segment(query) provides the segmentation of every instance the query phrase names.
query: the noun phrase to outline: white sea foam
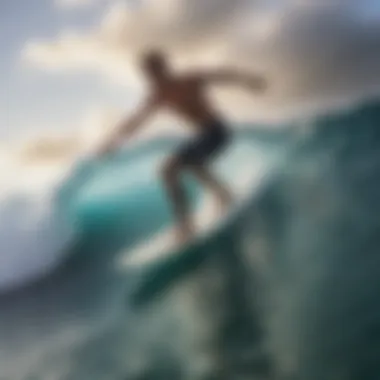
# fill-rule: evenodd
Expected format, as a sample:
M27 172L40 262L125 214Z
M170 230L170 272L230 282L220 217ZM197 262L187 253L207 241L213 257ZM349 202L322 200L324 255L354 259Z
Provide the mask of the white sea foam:
M64 177L65 164L57 164L35 165L18 162L16 158L5 154L0 170L0 291L6 291L12 288L21 286L51 271L62 259L69 244L73 241L75 234L75 227L65 218L64 210L59 210L55 200L56 191Z

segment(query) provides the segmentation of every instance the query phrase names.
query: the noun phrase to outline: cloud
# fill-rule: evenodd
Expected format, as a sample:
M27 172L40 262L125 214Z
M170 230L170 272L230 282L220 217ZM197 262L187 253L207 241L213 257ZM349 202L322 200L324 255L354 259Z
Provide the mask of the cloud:
M82 8L87 8L101 2L105 2L105 0L55 0L55 3L57 7L68 10Z
M57 6L61 7L62 8L73 8L82 7L90 4L93 3L93 0L56 0L55 2Z
M125 2L115 4L106 12L97 29L83 33L72 31L64 31L53 41L31 41L26 45L23 53L28 60L40 66L55 69L77 68L82 69L96 69L103 73L108 73L112 78L119 77L124 72L128 63L135 62L134 56L148 45L161 46L179 55L189 52L193 54L198 50L204 54L207 44L207 49L213 50L212 45L219 49L217 41L220 33L224 32L227 24L231 24L234 15L241 13L249 4L251 0L237 0L233 2L225 0L209 0L205 2L188 0L146 0L134 7Z
M106 138L125 116L125 112L121 109L117 108L93 106L86 110L73 128L69 128L65 131L48 131L46 130L24 133L22 137L16 135L12 140L4 141L0 144L0 174L6 172L5 168L9 167L10 163L15 163L27 166L38 165L67 165L79 157L91 154L103 143ZM158 121L143 129L129 144L135 144L142 141L166 135L171 137L179 132L175 123L165 122Z
M325 107L336 101L363 96L378 91L380 83L380 50L375 46L380 46L380 24L378 20L371 23L355 14L355 7L348 1L322 2L305 0L288 7L273 9L264 16L259 14L252 15L250 25L229 47L226 57L231 63L241 62L248 67L260 67L266 70L275 88L270 102L270 106L290 105L319 104Z
M23 146L19 153L19 157L21 160L29 163L34 162L50 162L60 160L67 157L73 156L80 150L80 141L75 137L65 137L56 138L44 136L35 140L29 141L29 143Z
M86 110L78 121L69 128L62 130L58 130L55 128L43 129L37 128L31 128L20 135L15 135L5 140L1 141L0 148L0 173L4 172L3 167L9 166L10 162L28 166L35 165L66 164L72 161L77 157L89 152L94 149L116 123L121 118L122 114L120 110L116 109L97 107L94 106Z
M134 74L134 65L140 51L149 46L160 46L168 51L179 65L193 65L212 64L229 65L264 72L273 86L266 96L249 99L242 92L220 91L215 95L222 107L230 109L236 115L252 115L266 117L273 114L275 110L291 110L312 105L328 105L337 100L360 96L378 89L380 81L380 24L376 18L371 20L361 18L357 2L349 0L296 0L267 2L247 0L145 0L132 7L125 2L114 5L108 9L98 27L93 30L79 33L63 32L53 41L32 41L25 47L24 56L39 67L62 70L92 70L115 80L128 82L136 78Z

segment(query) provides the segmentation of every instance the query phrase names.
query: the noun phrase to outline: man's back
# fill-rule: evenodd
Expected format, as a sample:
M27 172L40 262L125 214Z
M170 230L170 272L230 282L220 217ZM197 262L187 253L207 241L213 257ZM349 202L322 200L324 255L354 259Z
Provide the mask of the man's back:
M191 122L200 132L197 138L185 143L177 152L170 156L164 166L162 174L169 198L171 200L177 224L177 237L179 242L185 242L192 234L192 225L189 210L189 203L180 178L184 170L192 171L199 181L214 192L222 207L227 207L232 198L227 188L215 177L210 172L206 166L228 145L230 138L229 130L209 102L206 95L206 86L212 83L235 83L250 89L261 90L265 89L265 82L261 77L244 74L233 70L219 70L183 76L177 76L171 68L164 56L158 52L150 52L142 62L142 68L147 79L151 86L152 94L139 110L128 120L122 123L110 140L102 147L101 152L103 154L115 149L120 142L121 138L130 136L160 108L166 108L183 118Z
M194 76L180 76L170 78L166 81L155 87L154 92L154 97L157 101L159 106L166 108L189 121L198 129L208 125L212 121L219 119L217 113L211 105L209 99L207 98L205 86L201 79Z

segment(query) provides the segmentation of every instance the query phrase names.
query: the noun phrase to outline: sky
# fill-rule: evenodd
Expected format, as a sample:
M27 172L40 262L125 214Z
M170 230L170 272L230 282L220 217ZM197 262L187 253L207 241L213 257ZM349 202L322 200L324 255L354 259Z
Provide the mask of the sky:
M60 129L73 127L77 124L92 110L112 103L120 96L119 92L125 93L125 88L112 88L100 78L85 72L71 73L62 72L58 74L47 73L44 68L31 65L24 59L23 52L29 41L36 39L53 38L65 28L88 28L96 24L99 17L99 9L90 9L78 11L61 9L53 0L1 0L0 5L0 82L6 85L0 88L0 137L38 130Z
M238 89L212 89L211 95L228 117L244 120L260 121L284 116L288 112L314 106L325 107L336 101L363 96L378 90L380 80L380 0L121 0L0 0L0 86L0 138L57 132L96 128L106 120L115 120L116 114L127 113L142 97L144 88L134 64L141 51L150 46L161 47L168 51L179 69L195 66L228 66L261 73L267 77L271 85L270 91L264 96L251 96Z

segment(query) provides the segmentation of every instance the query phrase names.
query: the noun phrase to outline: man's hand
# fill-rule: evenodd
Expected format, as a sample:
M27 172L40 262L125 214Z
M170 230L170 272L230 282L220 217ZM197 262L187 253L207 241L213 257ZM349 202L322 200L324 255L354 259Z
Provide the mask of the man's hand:
M145 123L150 116L157 110L158 106L158 102L154 96L151 96L136 112L136 113L126 120L123 120L113 133L100 147L97 152L97 157L102 157L111 153L116 150L120 146L122 141L131 138L132 134L144 123Z
M96 152L97 157L102 158L110 154L115 151L118 147L118 139L114 138L109 139L98 148Z

